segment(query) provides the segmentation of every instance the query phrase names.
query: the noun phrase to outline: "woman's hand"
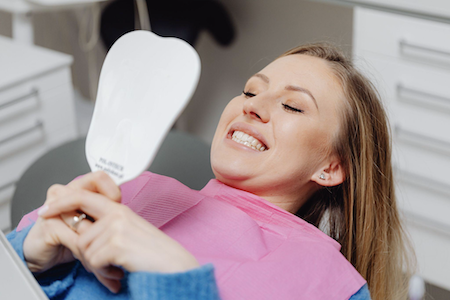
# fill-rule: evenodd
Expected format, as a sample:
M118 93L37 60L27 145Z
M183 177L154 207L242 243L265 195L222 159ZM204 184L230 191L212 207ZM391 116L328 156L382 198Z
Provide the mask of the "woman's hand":
M39 217L33 227L32 227L24 241L23 248L24 257L28 267L33 272L43 272L59 264L66 263L75 260L75 256L79 256L79 252L77 246L78 235L67 226L60 216L56 216L52 218L44 219ZM54 196L59 187L55 185L50 187L47 193L47 199L44 205L51 203Z
M74 256L79 257L81 256L77 246L78 234L69 228L66 223L69 222L65 219L72 215L68 213L66 217L56 216L46 219L39 217L33 227L28 234L24 242L23 249L24 256L28 267L32 272L43 272L59 264L65 263L75 260ZM70 183L65 187L61 185L53 185L47 192L47 198L43 207L47 206L58 198L63 198L77 189L83 189L104 194L113 201L120 202L120 190L109 178L106 174L97 173L88 175L79 180L74 181Z
M77 189L68 193L62 192L63 197L58 197L48 204L48 208L40 216L48 220L63 214L80 210L95 219L95 224L83 219L77 230L79 234L76 244L82 260L87 268L93 271L97 278L111 290L112 285L103 281L97 276L108 272L115 266L120 266L131 272L141 271L158 272L182 272L199 266L197 260L185 249L181 245L132 211L129 208L91 190ZM96 186L102 185L97 181ZM79 180L85 179L88 175Z

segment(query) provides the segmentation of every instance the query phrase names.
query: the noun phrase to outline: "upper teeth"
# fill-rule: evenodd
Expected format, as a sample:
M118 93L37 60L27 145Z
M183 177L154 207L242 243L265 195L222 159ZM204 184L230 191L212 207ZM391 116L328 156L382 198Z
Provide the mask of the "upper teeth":
M232 140L259 151L264 151L267 149L266 148L260 141L253 137L243 132L239 131L235 131L232 136Z

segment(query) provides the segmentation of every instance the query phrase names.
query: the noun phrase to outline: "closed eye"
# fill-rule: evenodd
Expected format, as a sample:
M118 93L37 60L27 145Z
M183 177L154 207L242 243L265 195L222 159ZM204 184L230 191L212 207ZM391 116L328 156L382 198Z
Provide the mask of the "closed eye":
M248 92L243 91L243 94L247 97L252 97L257 96L255 94Z
M303 113L304 111L300 109L295 108L283 103L282 106L283 104L284 109L290 111L298 113Z

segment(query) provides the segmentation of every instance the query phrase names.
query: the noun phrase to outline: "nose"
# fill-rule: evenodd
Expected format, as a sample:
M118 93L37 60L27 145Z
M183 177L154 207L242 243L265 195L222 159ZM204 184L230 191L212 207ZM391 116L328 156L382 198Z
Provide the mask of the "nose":
M245 115L252 119L266 123L270 120L270 116L265 99L263 99L261 95L257 95L250 98L246 99L243 105L243 111L244 115Z

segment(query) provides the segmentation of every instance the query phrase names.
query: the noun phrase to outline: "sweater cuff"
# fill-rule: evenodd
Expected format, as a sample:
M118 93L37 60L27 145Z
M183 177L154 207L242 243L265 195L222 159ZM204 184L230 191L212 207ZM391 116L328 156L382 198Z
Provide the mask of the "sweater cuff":
M33 223L22 230L18 232L15 230L11 232L7 235L7 238L9 242L20 258L25 265L27 265L25 261L24 255L23 252L23 243L34 223Z
M33 273L33 274L43 290L49 298L55 297L69 289L73 284L77 269L80 265L78 261L60 265L53 267L53 268L42 273ZM13 248L21 259L23 263L27 266L23 252L23 243L34 223L19 231L15 230L8 234L7 238Z
M214 269L212 264L208 264L201 267L181 273L168 273L132 272L128 278L128 287L132 299L156 299L167 300L171 299L188 300L192 299L203 300L207 300L220 299L219 294L214 275Z

